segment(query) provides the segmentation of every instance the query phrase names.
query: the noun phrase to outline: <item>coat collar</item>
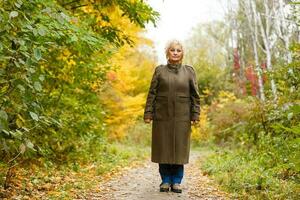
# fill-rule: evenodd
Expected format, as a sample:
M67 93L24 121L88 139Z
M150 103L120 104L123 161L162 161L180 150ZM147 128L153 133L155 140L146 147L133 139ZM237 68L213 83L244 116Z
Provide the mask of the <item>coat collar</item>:
M178 73L178 70L181 68L182 64L181 63L177 64L172 64L168 62L167 65L168 69L173 72Z

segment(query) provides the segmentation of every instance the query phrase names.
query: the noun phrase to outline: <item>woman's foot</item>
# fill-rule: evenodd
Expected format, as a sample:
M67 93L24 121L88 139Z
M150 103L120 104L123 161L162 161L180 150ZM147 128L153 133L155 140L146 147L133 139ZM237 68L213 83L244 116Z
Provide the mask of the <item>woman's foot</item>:
M160 184L160 192L168 192L171 185L168 183L164 183Z
M178 193L182 193L182 189L180 184L178 183L174 183L176 184L172 184L171 189L172 192Z

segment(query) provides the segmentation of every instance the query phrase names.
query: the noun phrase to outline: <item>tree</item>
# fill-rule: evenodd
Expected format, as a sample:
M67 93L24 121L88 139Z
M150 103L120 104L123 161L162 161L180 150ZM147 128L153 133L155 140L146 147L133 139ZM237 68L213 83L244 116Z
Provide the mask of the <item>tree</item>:
M212 22L214 23L203 24L199 24L193 31L193 33L190 38L185 41L185 51L184 62L194 67L197 73L200 94L202 103L206 104L210 104L212 100L218 93L220 89L226 87L226 88L230 87L226 80L228 77L224 74L227 74L226 69L227 69L226 62L227 50L224 46L226 42L225 38L228 36L228 30L224 28L224 23ZM224 33L224 35L217 35L214 33Z
M258 46L257 48L258 40L258 35L257 24L256 11L254 6L253 1L248 0L244 5L244 10L246 13L247 18L248 20L248 24L251 31L251 35L252 41L253 51L255 60L255 64L258 78L258 84L260 93L260 97L262 101L265 101L264 87L263 84L262 75L262 71L260 65L258 51Z
M36 156L42 156L57 160L67 161L68 153L78 151L83 143L83 136L105 139L105 124L104 120L105 112L103 106L99 101L99 88L106 80L107 71L112 68L107 62L121 46L127 44L133 46L139 33L148 21L154 23L159 15L149 5L140 0L126 1L97 1L77 0L73 1L37 0L28 1L16 0L9 1L5 0L0 0L0 25L1 29L0 40L0 154L1 161L8 163L8 174L23 154L27 159ZM134 27L137 31L132 34L125 29L126 26Z

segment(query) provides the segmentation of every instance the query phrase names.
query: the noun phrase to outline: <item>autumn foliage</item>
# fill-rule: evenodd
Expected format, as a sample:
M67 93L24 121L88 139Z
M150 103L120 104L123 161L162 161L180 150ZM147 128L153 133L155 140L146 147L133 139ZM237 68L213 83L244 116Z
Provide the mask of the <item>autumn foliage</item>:
M139 0L90 1L86 0L70 1L39 0L27 1L18 0L8 1L0 1L0 132L0 182L1 188L7 189L14 185L16 174L21 167L35 165L50 167L63 164L73 163L75 168L97 157L100 166L112 162L109 157L118 153L116 149L112 151L108 140L108 135L113 135L117 138L123 135L126 129L141 113L142 101L146 81L140 77L146 77L152 72L153 60L147 58L145 51L142 62L138 61L143 53L137 50L139 46L152 44L142 37L142 31L147 23L155 24L158 14L147 4ZM112 127L118 123L123 127L111 134ZM128 108L128 112L121 112ZM141 87L134 88L135 84Z

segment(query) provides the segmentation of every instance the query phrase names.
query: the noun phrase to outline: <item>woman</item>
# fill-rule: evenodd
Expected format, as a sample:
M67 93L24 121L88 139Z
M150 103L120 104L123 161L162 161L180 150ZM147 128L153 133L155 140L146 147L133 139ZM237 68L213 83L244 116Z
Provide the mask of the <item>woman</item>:
M165 51L168 62L167 65L161 65L156 68L151 82L144 113L144 120L147 124L153 121L152 128L152 144L151 161L159 164L159 171L162 181L160 188L160 192L167 192L171 187L171 191L178 193L182 193L181 185L181 181L183 177L184 165L188 163L189 159L191 124L197 123L199 119L200 109L200 101L195 70L190 66L182 64L183 55L184 53L182 44L178 40L173 40L167 44Z

